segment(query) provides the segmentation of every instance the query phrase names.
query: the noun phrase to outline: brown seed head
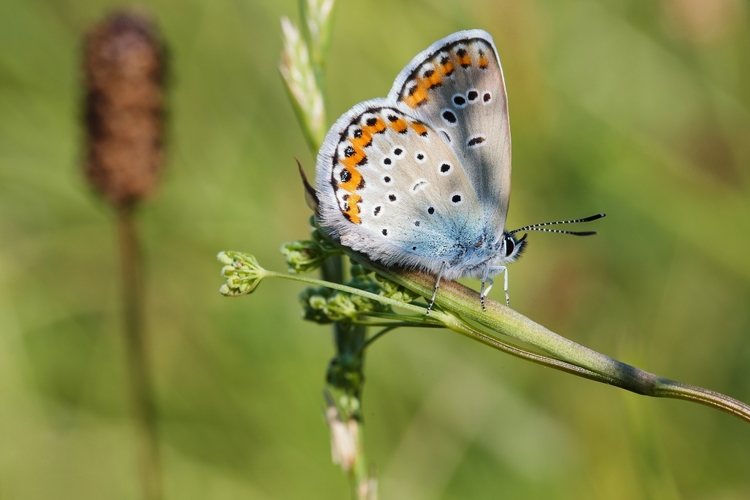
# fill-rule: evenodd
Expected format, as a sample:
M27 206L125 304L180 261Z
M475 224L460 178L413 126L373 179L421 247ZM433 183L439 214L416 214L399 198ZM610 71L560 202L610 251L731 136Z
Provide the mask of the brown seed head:
M119 207L128 207L154 192L163 161L164 105L163 83L164 79L165 50L152 23L141 15L129 13L117 13L94 27L86 37L84 59L85 83L85 121L87 137L86 174L93 185L111 202Z

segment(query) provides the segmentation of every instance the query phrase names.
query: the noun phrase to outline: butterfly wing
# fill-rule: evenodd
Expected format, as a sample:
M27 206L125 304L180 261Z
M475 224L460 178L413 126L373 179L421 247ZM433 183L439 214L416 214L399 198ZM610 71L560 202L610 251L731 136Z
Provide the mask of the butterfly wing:
M409 267L419 267L437 274L444 262L452 265L461 261L466 246L473 245L483 237L482 210L473 188L465 174L455 153L431 126L405 113L388 99L375 99L357 105L338 120L329 131L317 159L316 184L319 201L319 219L326 232L347 246L387 265L396 264Z
M493 226L497 237L502 236L509 203L511 167L511 144L506 91L500 62L491 36L483 30L469 30L455 33L435 43L415 57L397 77L388 97L392 101L398 102L401 109L438 131L443 140L452 147L467 175L483 208L487 223Z

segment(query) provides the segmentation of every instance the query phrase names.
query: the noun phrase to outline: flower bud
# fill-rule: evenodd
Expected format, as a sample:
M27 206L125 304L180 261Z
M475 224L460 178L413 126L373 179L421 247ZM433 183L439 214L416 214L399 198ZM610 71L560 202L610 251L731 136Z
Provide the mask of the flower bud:
M325 260L331 256L340 252L329 244L317 241L303 240L299 241L284 243L281 247L281 251L287 263L290 272L299 273L305 273L316 269L322 265Z
M253 292L261 281L266 275L266 271L260 267L255 258L251 255L239 252L229 251L225 252L221 252L217 255L217 259L224 265L221 272L227 283L220 288L220 293L226 296L239 296L248 294Z

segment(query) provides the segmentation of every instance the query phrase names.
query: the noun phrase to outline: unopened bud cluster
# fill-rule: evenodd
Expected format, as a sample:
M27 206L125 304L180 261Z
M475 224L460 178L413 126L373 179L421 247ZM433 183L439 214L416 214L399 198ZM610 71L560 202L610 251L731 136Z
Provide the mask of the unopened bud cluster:
M393 308L378 301L357 295L335 290L326 287L308 288L300 294L300 299L303 309L304 319L323 324L356 319L360 315L374 312L381 313L393 313ZM371 272L368 272L358 264L354 263L351 267L352 278L346 285L386 297L409 303L418 297L411 292Z
M226 284L222 285L220 289L220 293L226 296L239 296L248 294L254 291L262 279L266 276L267 272L258 263L254 256L240 252L230 251L218 253L217 258L224 266L221 271L222 276L226 279Z
M342 253L329 240L322 236L319 230L315 229L312 234L314 240L301 240L282 244L281 250L290 271L298 274L310 272L320 267L327 258Z

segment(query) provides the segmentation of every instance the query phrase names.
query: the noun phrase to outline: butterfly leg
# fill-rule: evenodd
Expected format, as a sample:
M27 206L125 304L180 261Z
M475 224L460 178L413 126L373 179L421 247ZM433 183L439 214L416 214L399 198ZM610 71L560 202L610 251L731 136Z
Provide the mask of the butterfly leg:
M504 279L504 289L506 300L506 304L509 308L510 307L510 303L508 282L508 274L507 267L503 267Z
M482 279L480 294L480 300L481 306L483 311L486 311L485 302L485 298L489 293L494 283L494 280L488 276L487 276Z
M483 274L482 279L480 291L480 300L481 306L483 311L486 311L485 302L485 298L489 293L495 281L490 277L490 271L496 268L488 266Z
M448 264L447 262L443 262L437 276L436 282L434 287L432 296L425 315L429 316L431 310L433 306L435 301L438 288L443 274Z
M482 285L480 291L480 299L483 311L486 310L484 300L488 294L494 283L494 282L490 277L490 273L495 274L504 273L504 290L506 299L506 303L509 308L510 304L508 285L508 274L506 266L498 266L496 267L488 267L482 279ZM489 283L489 285L485 287L485 283Z

